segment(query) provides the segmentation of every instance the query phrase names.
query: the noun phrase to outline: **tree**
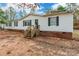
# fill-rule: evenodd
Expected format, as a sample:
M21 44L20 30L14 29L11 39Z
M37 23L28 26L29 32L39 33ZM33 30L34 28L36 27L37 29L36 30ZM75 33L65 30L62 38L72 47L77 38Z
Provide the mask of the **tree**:
M74 11L77 9L78 5L75 3L66 3L66 7L68 11L76 12Z
M4 28L4 24L6 24L7 20L7 18L3 10L1 8L0 11L0 28Z
M61 6L58 6L57 10L60 11L66 11L66 8L60 5Z
M25 12L25 8L22 12L22 10L19 11L19 14L21 18L25 16L26 14L27 16L26 10Z
M36 6L40 7L40 4L38 3L31 4L29 3L18 3L20 4L15 4L19 7L17 8L22 8L24 10L25 8L30 9L31 9L30 11L30 15L31 14L35 13L35 9L38 7ZM23 11L23 12L24 12L25 11Z
M66 7L68 11L73 12L74 18L73 16L74 20L75 21L79 19L79 8L78 10L79 6L78 7L77 3L66 3L67 6Z
M9 7L5 12L6 16L7 16L8 20L15 20L16 12L14 8L13 7Z

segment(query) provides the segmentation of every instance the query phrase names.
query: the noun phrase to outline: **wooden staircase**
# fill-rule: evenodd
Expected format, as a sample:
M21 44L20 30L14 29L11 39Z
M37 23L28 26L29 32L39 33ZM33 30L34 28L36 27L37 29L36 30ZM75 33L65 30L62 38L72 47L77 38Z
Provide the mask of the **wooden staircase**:
M40 32L39 27L39 25L37 29L37 26L29 26L24 32L24 37L29 38L37 37L39 34Z

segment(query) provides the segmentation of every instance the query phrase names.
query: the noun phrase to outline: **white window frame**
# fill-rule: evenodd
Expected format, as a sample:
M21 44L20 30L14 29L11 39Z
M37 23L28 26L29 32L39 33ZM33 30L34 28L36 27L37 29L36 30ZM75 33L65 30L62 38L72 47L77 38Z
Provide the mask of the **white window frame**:
M50 17L50 26L56 26L57 22L56 18L57 19L58 18L54 17Z

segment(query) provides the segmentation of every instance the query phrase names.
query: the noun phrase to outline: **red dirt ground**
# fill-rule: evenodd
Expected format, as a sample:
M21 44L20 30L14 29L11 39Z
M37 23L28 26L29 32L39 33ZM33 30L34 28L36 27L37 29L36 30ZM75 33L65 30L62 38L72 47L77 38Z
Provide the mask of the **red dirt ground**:
M41 37L41 36L31 39L24 38L24 37L23 33L14 31L2 30L0 30L0 55L16 56L45 56L60 55L79 55L79 41L74 40L64 39L53 37Z

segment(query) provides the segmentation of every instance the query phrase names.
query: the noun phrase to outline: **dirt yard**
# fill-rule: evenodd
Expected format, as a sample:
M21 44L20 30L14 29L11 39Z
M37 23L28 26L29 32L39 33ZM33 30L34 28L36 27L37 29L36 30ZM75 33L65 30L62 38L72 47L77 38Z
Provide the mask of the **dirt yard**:
M79 40L79 30L74 30L73 34L73 38L77 40Z
M66 55L64 56L69 55L67 56L72 55L79 55L79 41L78 40L74 40L64 39L53 37L37 37L33 39L30 39L24 38L23 33L19 32L4 30L5 31L1 30L3 31L0 30L0 55L16 56L50 56L54 55L52 56L57 55L59 56L60 54L61 56Z

